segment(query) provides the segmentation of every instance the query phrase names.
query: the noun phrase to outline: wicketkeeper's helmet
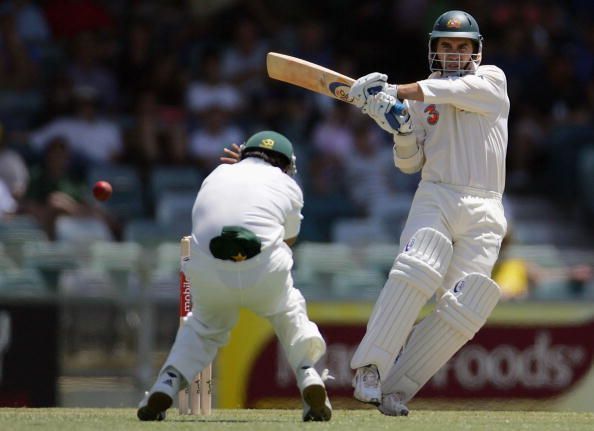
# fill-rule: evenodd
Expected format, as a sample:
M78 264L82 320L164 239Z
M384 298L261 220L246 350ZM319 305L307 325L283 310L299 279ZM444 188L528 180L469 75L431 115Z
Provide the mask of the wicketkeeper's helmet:
M478 23L471 15L466 12L457 10L452 10L445 13L438 17L434 24L432 32L429 35L429 52L428 56L430 71L446 71L446 69L439 60L436 53L437 39L445 37L450 38L466 38L471 40L473 44L473 53L471 56L471 64L461 64L457 71L460 75L468 73L473 73L480 64L482 55L482 44L483 38L480 33ZM457 72L449 67L448 72Z
M261 131L251 136L241 147L242 156L247 153L258 150L267 153L274 153L281 156L286 161L287 169L285 170L288 174L293 175L296 173L296 158L294 154L292 143L282 134L272 131Z

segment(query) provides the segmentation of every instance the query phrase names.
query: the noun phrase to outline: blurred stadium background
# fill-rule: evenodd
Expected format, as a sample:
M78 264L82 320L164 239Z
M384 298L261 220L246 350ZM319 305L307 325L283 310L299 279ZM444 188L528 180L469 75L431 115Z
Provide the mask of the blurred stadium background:
M427 35L436 16L448 9L464 9L476 17L485 38L483 64L498 64L507 74L511 107L505 208L511 227L494 276L504 289L505 299L472 346L422 392L418 406L437 406L445 399L484 401L490 407L594 410L591 394L593 383L594 260L594 3L587 0L360 1L238 0L4 0L0 6L0 405L134 406L151 381L173 340L177 326L178 240L190 230L190 210L201 180L215 167L223 148L261 129L275 129L287 135L296 145L300 181L305 193L304 223L296 251L295 279L330 345L327 364L339 377L329 393L348 405L349 379L348 360L397 250L398 237L419 177L400 174L392 167L390 137L352 107L266 78L265 52L275 51L297 56L355 77L373 71L387 72L391 81L408 82L427 76ZM298 397L266 324L246 315L216 365L215 407L276 406ZM98 178L112 182L113 198L101 205L92 199L90 188ZM275 383L252 390L254 375ZM272 374L257 375L254 363Z

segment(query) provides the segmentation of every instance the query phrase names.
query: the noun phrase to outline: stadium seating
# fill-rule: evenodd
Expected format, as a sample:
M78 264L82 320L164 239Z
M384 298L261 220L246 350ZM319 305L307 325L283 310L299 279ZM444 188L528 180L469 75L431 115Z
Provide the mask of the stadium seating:
M58 290L59 277L64 270L75 269L81 266L79 249L73 243L53 242L45 241L43 242L28 242L23 245L23 267L27 269L31 269L39 271L48 287L54 291Z
M192 167L166 166L158 166L152 169L150 176L150 194L152 199L158 201L163 194L167 192L188 192L196 194L200 187L203 177L197 169Z
M44 282L43 278L39 272L33 269L25 269L18 268L14 269L3 270L0 274L0 295L23 297L25 296L34 299L40 299L43 297L49 296L51 293Z
M196 198L196 191L191 192L164 192L157 202L156 211L156 220L160 225L164 226L174 234L178 238L191 232L192 223L191 214L192 208Z
M381 224L375 218L366 218L362 219L338 219L332 224L331 239L334 242L344 243L355 246L362 246L376 242L382 242L386 240L386 233Z
M75 217L62 215L56 219L55 228L55 236L57 241L73 243L78 243L98 241L112 241L114 238L106 223L94 217Z
M37 227L23 225L23 226L8 224L2 224L0 227L0 243L4 244L4 248L7 255L11 257L19 266L22 262L22 252L23 244L30 242L39 242L48 240L47 234L44 231Z
M176 232L167 226L160 224L154 220L143 218L141 219L133 219L126 224L124 228L123 237L124 241L140 243L143 247L151 248L155 248L160 244L165 242L174 240Z

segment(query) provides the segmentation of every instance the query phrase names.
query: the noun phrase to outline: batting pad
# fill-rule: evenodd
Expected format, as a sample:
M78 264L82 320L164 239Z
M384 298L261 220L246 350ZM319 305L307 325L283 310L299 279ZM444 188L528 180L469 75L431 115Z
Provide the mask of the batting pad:
M435 229L425 228L416 232L406 246L403 252L398 255L390 272L389 277L377 301L367 326L367 331L352 359L350 366L354 369L371 364L377 365L381 377L388 374L395 358L408 336L420 310L440 285L447 270L453 251L451 241Z
M408 402L420 389L462 346L474 336L483 325L500 298L500 290L495 282L482 274L471 273L460 281L441 298L434 312L415 327L408 342L390 373L382 382L382 390L384 394L398 392L404 402Z

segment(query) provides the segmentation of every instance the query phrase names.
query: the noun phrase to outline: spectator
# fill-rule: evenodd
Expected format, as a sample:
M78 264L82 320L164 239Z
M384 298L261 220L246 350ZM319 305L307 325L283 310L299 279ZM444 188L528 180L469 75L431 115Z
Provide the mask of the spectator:
M64 137L69 147L76 155L81 157L84 163L109 163L116 162L122 153L123 145L119 128L114 122L98 117L97 110L98 95L95 89L90 87L79 87L74 90L75 106L75 115L59 117L31 135L32 147L40 153L55 137Z
M381 136L369 127L366 122L355 127L354 136L354 148L352 153L345 157L345 163L346 177L349 185L348 192L363 214L368 215L374 203L393 199L396 191L392 189L391 177L395 172L392 159L392 148L381 141Z
M17 211L17 203L10 193L9 189L2 179L0 177L0 220L4 219Z
M68 68L67 75L74 88L89 88L94 90L97 99L96 102L100 108L112 108L116 106L118 94L117 85L114 72L110 69L101 64L102 60L101 55L102 51L102 47L97 35L90 33L81 33L74 41L74 51L72 55L72 61Z
M541 166L546 153L545 142L545 129L541 118L527 105L520 105L517 111L519 117L515 122L512 131L515 136L514 145L509 147L508 154L508 168L507 185L509 190L515 192L526 192L534 185L533 183L538 174L538 170Z
M159 112L154 93L148 90L138 96L132 127L128 130L126 138L126 150L125 161L137 166L150 169L153 165L162 164L180 165L188 163L187 150L187 137L183 126L176 122L164 121Z
M137 98L141 96L150 86L150 73L154 68L156 61L155 57L154 36L148 23L141 21L134 21L126 32L126 42L122 48L118 66L119 70L118 73L120 93L120 98L122 102L122 106L126 111L133 110L138 102Z
M163 53L151 72L150 89L154 92L158 108L163 121L176 122L182 124L185 120L185 100L184 100L187 83L187 77L185 72L180 67L174 54L172 53Z
M223 57L222 68L223 76L239 87L246 98L251 101L260 100L265 92L265 63L263 60L268 50L267 44L259 35L257 29L252 21L245 19L239 23L235 29L235 37L233 43L224 52Z
M217 104L226 110L231 114L236 114L242 106L242 102L241 95L237 88L223 79L218 52L212 51L205 54L202 59L200 79L191 82L187 89L186 98L187 107L194 113L200 115L209 110L210 106Z
M7 141L2 124L0 124L0 178L4 183L12 197L17 200L23 196L27 187L29 179L29 170L20 154L15 151L8 148L7 145Z
M296 48L296 56L326 67L333 67L333 52L327 42L326 31L324 27L320 22L308 20L300 24L297 34L298 36L298 44Z
M307 203L304 207L303 213L304 217L302 229L302 240L309 241L330 242L331 238L332 225L337 219L361 216L356 207L349 199L344 178L343 166L333 157L320 153L310 154L305 183L305 199Z
M21 91L32 87L38 75L38 71L23 40L18 33L13 15L9 13L4 13L0 15L0 89L17 90Z
M234 143L239 144L243 143L244 135L242 131L232 121L226 109L217 103L212 105L204 112L202 128L201 126L191 134L189 152L190 157L196 161L199 167L207 173L213 170L219 163L219 156L223 151L224 148L229 146Z
M555 267L546 267L534 261L530 261L519 256L515 256L510 252L510 248L513 243L513 231L508 227L508 232L502 242L500 256L493 269L492 278L499 284L503 300L541 299L549 293L540 292L551 285L557 289L554 293L556 299L567 299L583 297L586 293L586 284L594 278L594 272L592 266L586 263L568 264L560 260Z
M344 165L345 159L349 157L353 151L354 147L354 136L351 126L353 118L350 116L353 112L350 106L345 104L335 104L325 117L317 125L313 131L312 136L313 147L318 151L335 159L340 163Z
M85 179L77 177L72 170L72 156L66 139L57 136L51 139L45 149L43 159L40 165L33 167L31 173L31 180L23 204L24 211L33 215L52 240L56 238L56 220L63 215L84 218L94 218L116 230L118 226L109 216L97 207L90 205L86 200L87 192Z
M48 24L42 11L39 6L30 0L14 0L6 2L5 7L14 14L16 28L19 35L25 42L48 42L51 38L51 33Z

